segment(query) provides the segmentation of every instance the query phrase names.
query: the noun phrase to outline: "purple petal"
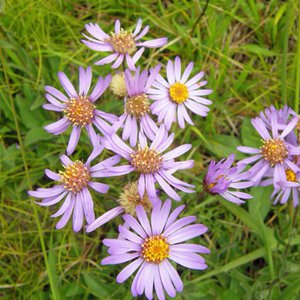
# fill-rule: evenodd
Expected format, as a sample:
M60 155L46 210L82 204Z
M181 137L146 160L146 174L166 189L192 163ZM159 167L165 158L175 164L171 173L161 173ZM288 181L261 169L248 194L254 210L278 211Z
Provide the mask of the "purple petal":
M55 88L51 86L45 86L44 88L46 92L52 95L58 99L65 102L69 99L65 96L65 95ZM47 99L47 96L46 97Z
M112 255L103 259L101 262L102 265L113 264L118 264L126 262L134 259L140 256L140 254L138 253L132 253L130 254L116 255Z
M114 61L119 55L118 53L115 53L111 54L104 58L94 63L96 65L103 65L108 64Z
M78 201L81 197L81 199L83 210L87 223L90 224L95 220L94 208L94 204L90 193L86 187L85 186L82 190L82 192L78 193L79 197Z
M89 224L86 228L86 232L90 232L95 230L96 229L114 218L120 214L124 212L124 211L123 207L119 206L117 207L112 209L102 215L96 219L93 223Z
M62 217L58 223L56 225L56 229L60 229L64 227L69 220L72 213L75 202L75 201L74 197L71 197L69 206L68 207L65 211Z
M144 230L140 224L139 224L135 218L128 214L125 214L123 217L123 218L128 225L140 236L144 239L148 238Z
M69 96L69 97L73 98L77 98L78 96L78 95L73 85L65 74L66 73L60 72L59 71L58 76L59 80L61 84Z
M74 232L78 232L82 227L83 221L83 212L82 203L79 194L77 194L75 198L75 202L73 216L73 228Z
M74 125L72 129L72 130L69 141L68 146L66 151L69 156L73 153L78 143L80 137L81 131L81 127L76 125Z
M146 213L143 207L144 206L139 205L136 207L136 211L137 217L140 223L149 237L152 233L150 224Z
M138 258L123 269L118 275L116 279L117 283L122 283L128 279L137 269L141 264L143 261L143 259L142 258Z
M191 239L197 236L199 236L206 232L208 229L207 227L201 224L193 224L195 225L190 225L178 230L174 233L172 234L168 237L168 241L170 244L174 244Z

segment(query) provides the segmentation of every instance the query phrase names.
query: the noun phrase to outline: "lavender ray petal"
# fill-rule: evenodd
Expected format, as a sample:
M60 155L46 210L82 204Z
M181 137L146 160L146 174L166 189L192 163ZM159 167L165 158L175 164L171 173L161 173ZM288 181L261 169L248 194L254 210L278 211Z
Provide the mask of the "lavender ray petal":
M123 215L123 218L128 225L140 236L144 239L148 238L144 230L140 224L139 224L135 218L128 214L124 214L126 215Z
M139 267L143 261L143 259L142 258L138 258L123 269L118 275L116 279L117 283L122 283L128 279Z
M89 224L86 228L86 232L91 232L98 228L104 224L108 222L120 214L124 212L124 209L120 206L117 207L112 209L102 215L96 219L93 223Z
M82 227L83 223L83 209L81 200L78 193L75 196L75 200L73 216L73 228L74 232L78 232Z
M211 251L207 248L203 246L195 244L191 244L186 243L184 244L171 245L170 247L170 250L174 250L177 252L185 252L183 253L190 252L195 252L209 254L210 252Z
M74 151L78 143L80 137L81 131L81 127L79 126L74 125L71 133L69 141L66 152L68 153L66 154L70 156Z
M62 72L58 72L58 77L60 82L64 89L71 98L77 98L78 96L78 95L73 85L65 74L65 73Z
M139 221L143 228L149 237L150 235L151 237L152 232L150 224L146 213L143 207L144 206L138 205L136 208L136 214Z
M65 211L62 217L56 225L56 229L60 229L64 227L69 220L71 216L75 202L75 200L73 196L71 196L70 203L68 207Z
M197 236L199 236L206 232L208 229L207 227L201 224L195 224L193 225L189 225L185 227L178 230L174 233L169 236L168 237L168 241L170 244L174 244L191 239Z

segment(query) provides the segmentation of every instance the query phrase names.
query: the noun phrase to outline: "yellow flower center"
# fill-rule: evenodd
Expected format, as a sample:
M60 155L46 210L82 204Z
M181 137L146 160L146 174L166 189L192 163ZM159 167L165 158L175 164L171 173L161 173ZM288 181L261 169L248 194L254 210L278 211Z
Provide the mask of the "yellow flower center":
M131 165L135 167L137 171L144 174L153 173L157 171L161 168L162 162L162 158L156 151L152 150L151 150L147 147L143 149L141 149L139 145L138 148L135 153L132 153L131 156L132 160L131 161Z
M89 171L84 165L81 161L75 161L75 162L66 166L64 171L60 171L59 174L61 176L61 180L64 184L64 188L74 193L81 191L83 187L87 186L88 183L90 179L90 175Z
M130 54L134 53L136 49L136 45L132 33L125 31L122 28L119 33L112 33L110 39L108 40L111 44L115 52L122 54L126 54L126 53Z
M143 94L140 94L126 99L125 109L127 113L135 117L136 118L140 118L146 113L149 111L149 106L148 99L147 95Z
M127 96L127 90L124 76L124 72L120 72L122 73L118 73L113 76L110 84L110 88L114 95L123 98L126 96Z
M285 145L283 140L279 138L275 138L277 139L271 139L264 141L263 145L261 148L261 153L265 160L269 161L270 165L272 166L278 163L282 163L284 160L288 155L288 150L286 146Z
M78 98L71 98L66 104L66 108L64 111L65 116L75 125L78 125L82 127L86 125L87 124L91 124L94 116L94 111L95 107L94 105L87 97L83 96L79 96Z
M287 181L296 182L296 173L291 170L292 169L288 169L284 172L286 173Z
M146 211L146 212L150 212L152 207L152 205L148 197L147 193L144 194L143 198L140 197L138 193L138 189L137 182L133 182L128 184L123 187L123 192L122 192L118 201L120 204L125 210L125 212L130 214L134 216L136 215L136 206L141 205L143 206Z
M169 245L166 240L166 238L160 235L158 235L147 238L142 245L142 257L148 262L159 263L165 259L169 257Z
M179 104L184 102L188 98L189 94L187 87L184 84L177 82L171 86L169 90L169 94L171 98L174 102L179 103Z

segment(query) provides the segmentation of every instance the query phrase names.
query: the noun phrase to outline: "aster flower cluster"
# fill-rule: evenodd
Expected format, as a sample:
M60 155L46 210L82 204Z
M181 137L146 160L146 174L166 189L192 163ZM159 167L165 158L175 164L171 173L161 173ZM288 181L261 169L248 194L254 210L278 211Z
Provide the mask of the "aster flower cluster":
M117 277L117 282L122 283L136 272L131 289L133 296L145 294L148 299L153 299L155 294L159 299L165 299L165 293L172 297L183 290L183 283L172 262L191 269L202 270L207 268L205 259L198 254L211 252L204 246L185 242L206 233L207 229L203 224L193 224L197 218L193 216L178 218L184 207L183 204L172 211L172 200L181 201L181 195L177 192L194 193L195 186L178 178L178 171L192 168L195 161L179 159L192 148L190 144L174 145L175 136L171 131L172 124L178 122L179 128L184 128L186 123L194 125L190 112L203 117L207 115L211 101L202 97L211 94L211 90L201 88L208 83L203 80L204 71L191 76L194 66L191 61L182 73L180 57L167 61L165 69L160 63L148 70L136 64L146 48L158 48L166 45L168 39L164 37L142 41L149 30L149 26L142 28L142 20L139 19L133 31L122 29L119 19L115 21L114 31L110 34L105 33L98 24L86 24L83 42L90 49L100 52L111 52L108 56L96 61L95 65L100 66L111 63L112 74L97 77L92 88L93 76L91 67L79 67L77 88L64 72L58 72L58 79L63 89L45 85L47 103L43 105L44 109L57 112L60 119L44 127L48 132L55 135L63 134L71 128L66 154L61 154L62 169L57 173L46 168L45 175L57 183L51 187L29 191L29 195L42 200L36 203L42 206L50 206L61 203L60 209L51 216L60 218L56 225L57 230L63 228L72 217L73 231L77 232L84 228L87 232L91 232L118 216L123 214L124 224L119 226L119 236L115 239L106 238L103 242L108 248L109 257L103 259L102 264L119 264L131 261ZM106 194L110 188L108 184L99 182L100 178L119 177L131 173L134 179L124 186L114 207L96 218L94 207L97 203L93 197L94 193ZM98 105L109 91L116 97L124 112L119 116L99 109ZM72 160L71 156L81 144L81 135L85 131L91 143L91 153L86 160ZM109 153L109 157L102 161L98 158L103 151ZM166 72L166 78L159 74Z
M213 195L217 194L230 201L239 204L245 202L243 200L253 198L250 194L238 191L231 191L236 188L241 189L253 186L273 186L274 190L271 196L275 204L279 202L284 205L292 195L293 207L297 207L299 203L300 171L300 164L299 157L300 153L299 136L299 118L295 112L287 106L282 109L277 110L273 105L263 111L256 117L251 120L253 126L257 133L261 138L261 144L259 147L239 146L237 150L250 156L237 162L236 166L232 167L234 160L234 154L230 155L227 159L219 162L211 161L208 172L203 182L204 190Z
M103 265L131 262L117 275L117 282L122 283L136 272L131 287L132 296L144 295L149 299L153 299L155 294L159 299L165 299L165 293L171 297L183 290L183 283L173 263L192 269L203 270L207 268L205 260L200 254L206 254L210 252L206 247L186 241L204 234L208 230L203 224L193 224L197 217L189 216L178 219L184 205L179 206L172 211L172 200L181 201L181 193L195 193L195 186L178 178L181 170L193 168L194 161L179 159L193 147L189 144L174 145L175 136L171 129L177 124L183 130L187 124L194 125L194 114L203 117L207 116L211 101L205 98L212 90L203 88L208 82L203 80L204 72L199 70L193 77L194 63L190 62L183 71L181 59L168 60L165 67L159 64L148 70L143 70L137 64L145 49L163 47L168 43L166 37L142 41L149 29L149 25L143 28L140 18L133 31L122 29L119 20L115 21L114 32L106 34L98 24L86 24L83 42L90 49L100 52L111 52L107 56L95 62L97 66L111 64L112 74L97 77L92 89L93 76L91 67L79 67L79 83L77 89L63 71L57 74L62 90L51 86L45 86L47 104L42 105L44 109L57 112L60 119L44 127L48 132L55 135L63 134L71 126L71 132L65 154L61 154L62 169L57 173L46 168L45 175L58 184L48 188L40 188L29 192L30 196L40 199L39 206L50 206L62 203L59 209L52 217L61 217L55 228L61 229L72 219L73 231L78 232L83 228L90 233L119 215L123 215L124 224L118 226L119 234L117 239L106 238L102 241L108 248L109 256L102 260ZM240 204L252 196L239 190L255 185L274 184L274 201L286 202L291 192L298 195L299 168L297 156L300 152L294 130L298 120L294 112L287 108L279 111L272 107L251 122L263 139L261 149L239 146L240 151L255 155L234 164L234 154L217 163L213 160L203 181L204 190L212 195L220 195L229 201ZM96 203L93 193L107 194L110 185L97 181L101 178L119 177L130 173L135 179L126 183L115 206L96 218L94 209ZM87 132L91 145L91 153L86 160L72 160L71 156L80 145L80 136L83 131ZM97 105L111 91L123 112L120 116L98 109ZM103 151L109 153L109 157L102 161L98 158ZM249 163L255 163L251 168L246 168ZM298 205L298 196L294 200L294 204Z

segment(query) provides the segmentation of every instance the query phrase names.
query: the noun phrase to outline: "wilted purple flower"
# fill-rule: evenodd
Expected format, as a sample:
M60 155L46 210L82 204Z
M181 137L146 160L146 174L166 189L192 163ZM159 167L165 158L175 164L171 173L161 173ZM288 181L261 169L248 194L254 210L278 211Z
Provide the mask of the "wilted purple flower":
M116 217L121 214L126 213L135 216L136 214L136 206L142 205L146 212L150 212L152 208L152 204L148 197L149 196L145 193L142 199L138 193L138 186L136 181L132 183L127 184L123 187L123 191L120 195L118 201L120 205L106 212L95 220L95 221L88 225L86 229L87 232L90 232L103 225ZM155 202L160 201L158 197Z
M83 34L87 40L82 40L83 43L91 49L102 52L111 52L113 53L95 63L97 65L102 65L114 62L112 68L114 69L119 67L125 59L130 70L135 70L135 64L141 56L144 51L144 47L151 48L156 48L164 46L167 42L167 38L160 38L143 42L138 41L145 36L149 30L149 26L146 26L141 32L142 24L142 20L138 19L136 27L133 33L122 29L119 20L115 20L115 32L110 35L106 34L97 24L90 23L85 25L85 27L88 32L93 38ZM143 47L138 50L137 52L137 47Z
M261 119L265 124L268 129L272 128L271 120L274 118L277 120L277 124L278 130L284 130L289 122L290 122L292 118L297 116L296 112L286 105L281 109L277 110L272 104L271 106L267 108L259 113L259 116Z
M158 75L153 85L153 88L149 89L149 98L155 101L151 106L152 113L158 115L158 122L164 122L168 130L169 130L173 122L178 121L180 128L185 128L185 121L190 124L194 125L186 109L187 108L196 114L203 116L207 116L209 109L206 105L209 105L213 102L202 97L202 96L211 94L213 90L207 89L199 89L203 86L206 85L207 81L199 81L204 76L204 72L199 73L190 79L188 79L193 69L194 63L190 62L181 76L181 61L179 57L175 57L174 66L171 60L168 61L166 70L167 72L167 81L160 75Z
M161 125L154 139L149 147L148 147L146 138L141 133L139 137L139 144L137 148L133 149L129 146L115 134L114 134L107 138L105 145L105 147L115 152L127 160L129 164L109 168L109 172L114 173L116 176L130 173L134 171L138 172L140 175L138 183L138 191L140 196L142 197L146 191L151 201L156 198L155 182L157 181L158 183L168 196L175 200L179 201L181 198L174 190L172 186L187 193L192 193L194 187L195 186L179 180L172 175L176 171L182 169L187 169L192 167L194 162L193 160L175 162L174 159L191 149L191 144L186 144L182 145L164 154L162 154L172 143L174 139L174 132L169 137L164 125Z
M213 195L218 194L227 200L234 203L239 204L244 203L246 198L251 200L252 196L246 193L242 192L229 190L230 188L237 189L243 189L248 187L253 186L253 182L249 181L249 172L241 172L245 169L245 165L240 165L232 167L235 157L232 153L226 160L224 159L217 163L215 161L211 161L206 175L203 182L204 190Z
M153 140L157 132L158 128L154 121L151 118L149 114L150 110L147 92L155 79L160 69L160 65L157 65L156 67L150 70L150 74L148 77L148 71L144 70L141 74L139 67L133 76L128 69L125 72L125 77L126 87L128 95L125 99L124 108L124 113L120 116L119 121L114 124L113 127L117 131L121 126L124 126L123 130L122 139L125 140L130 139L130 144L133 148L137 142L137 138L140 130L151 140Z
M88 188L89 187L100 193L107 193L109 186L106 184L90 181L107 168L112 166L119 162L120 157L116 155L97 164L90 168L90 163L99 155L103 148L103 147L97 144L85 164L84 162L78 160L74 162L69 159L66 155L62 155L60 158L63 164L64 170L59 172L58 174L48 169L45 170L46 175L51 179L60 183L52 188L40 188L35 191L28 191L29 195L33 197L43 199L41 203L37 203L42 206L51 206L65 199L60 209L51 217L57 217L62 216L55 228L59 229L63 228L69 220L73 211L73 229L76 233L81 229L83 222L83 217L84 215L88 225L95 220L92 198Z
M104 78L100 77L99 78L95 87L91 94L88 96L92 78L92 70L90 66L85 71L83 67L79 67L79 92L77 93L71 82L63 72L58 72L58 77L62 86L67 93L68 97L53 87L45 85L46 99L51 103L42 105L46 109L65 113L64 117L58 121L46 126L45 129L50 133L57 135L62 133L72 126L72 130L67 149L67 154L71 155L77 146L83 126L87 131L88 135L92 143L93 144L97 139L95 131L92 125L93 124L104 134L110 134L112 130L110 125L106 121L112 123L119 119L114 115L96 109L94 102L102 95L109 85L111 80L111 74Z
M252 124L263 139L263 145L259 148L240 146L237 149L242 152L250 154L254 154L254 156L242 160L237 164L249 164L256 162L249 170L253 175L251 179L257 185L270 169L274 168L274 187L276 187L277 182L286 181L285 168L289 168L294 172L298 172L299 168L293 161L293 155L300 155L300 147L295 146L289 142L288 142L286 137L291 133L297 124L298 120L298 117L294 117L285 127L284 129L279 129L277 114L270 115L271 118L271 127L269 130L259 116L251 120Z
M181 243L201 235L207 231L207 227L201 224L196 224L188 225L195 221L197 217L191 216L185 217L175 221L182 210L184 206L177 207L170 215L171 201L167 200L161 208L160 202L154 206L151 216L150 223L145 211L141 205L136 208L137 219L128 214L124 215L125 225L129 225L132 230L125 228L129 226L119 226L119 231L122 237L115 239L104 239L103 243L109 247L108 252L110 255L102 260L102 265L123 263L133 261L118 274L116 281L121 284L128 279L136 270L138 270L132 283L131 292L134 297L144 294L147 299L154 299L153 292L156 294L159 300L165 299L165 292L171 297L175 297L176 292L182 292L183 288L183 283L178 273L169 260L171 260L178 264L191 269L202 270L207 268L204 258L196 253L210 253L209 249L201 245L186 243Z

